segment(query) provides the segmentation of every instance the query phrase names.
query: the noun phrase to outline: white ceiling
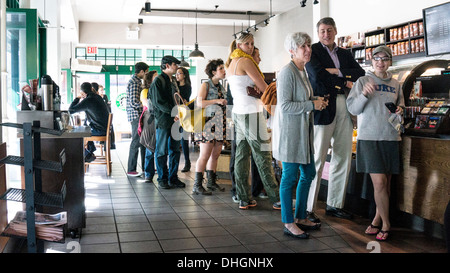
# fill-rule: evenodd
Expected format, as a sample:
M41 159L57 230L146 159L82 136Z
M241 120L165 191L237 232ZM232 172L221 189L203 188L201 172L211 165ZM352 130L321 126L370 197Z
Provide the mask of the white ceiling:
M232 15L220 13L225 11L242 12L265 13L259 17L250 15L251 25L257 23L266 18L270 15L271 7L273 15L280 14L300 5L300 0L197 0L150 0L152 9L173 10L197 10L211 11L207 13L197 13L198 24L224 25L234 26L248 25L249 19L249 15ZM144 7L146 0L72 0L72 6L77 17L80 22L104 22L127 23L137 23L138 18L143 18L145 23L170 24L195 24L195 12L162 12L154 11L148 16L143 16L139 15L142 8ZM309 0L307 5L312 4L313 0ZM217 4L218 8L214 9Z

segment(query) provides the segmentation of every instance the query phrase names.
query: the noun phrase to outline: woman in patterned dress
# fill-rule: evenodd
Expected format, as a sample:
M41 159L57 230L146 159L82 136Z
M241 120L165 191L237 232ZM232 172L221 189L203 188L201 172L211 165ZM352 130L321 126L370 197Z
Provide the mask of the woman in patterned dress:
M227 103L225 90L220 82L225 78L226 74L223 60L218 59L209 61L204 71L208 75L209 79L202 83L197 98L197 105L205 109L205 126L203 131L194 135L195 142L199 143L200 147L200 153L196 165L196 173L193 190L193 194L199 194L210 195L212 191L217 190L224 191L224 188L220 187L216 182L216 176L215 171L217 167L218 158L221 152L223 143L226 138L226 107ZM203 172L206 170L208 178L207 189L204 189L202 185L203 177Z

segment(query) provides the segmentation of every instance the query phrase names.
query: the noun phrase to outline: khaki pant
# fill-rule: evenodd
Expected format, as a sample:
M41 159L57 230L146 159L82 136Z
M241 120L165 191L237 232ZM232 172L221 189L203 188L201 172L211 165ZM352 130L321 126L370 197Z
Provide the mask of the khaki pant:
M261 179L267 194L272 202L279 202L279 190L277 186L273 169L271 165L272 158L270 136L267 131L266 121L262 113L255 113L253 114L233 114L233 121L235 125L236 137L235 173L236 189L239 199L246 202L249 202L249 192L248 177L250 169L250 156L253 155L254 160L258 169Z
M327 200L327 205L342 209L344 205L349 173L351 166L352 144L352 139L353 127L350 114L347 109L345 95L338 95L336 103L336 116L333 122L328 125L314 125L314 140L315 156L316 176L313 180L311 186L308 199L307 211L314 212L319 191L323 168L326 160L328 150L332 145L332 155L330 163L329 174Z

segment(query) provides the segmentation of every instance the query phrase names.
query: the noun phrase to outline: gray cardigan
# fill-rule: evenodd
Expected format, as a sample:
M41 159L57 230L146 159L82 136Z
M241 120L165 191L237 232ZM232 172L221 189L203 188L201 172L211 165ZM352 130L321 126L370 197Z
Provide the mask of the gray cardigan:
M314 123L313 111L314 109L312 89L309 95L308 90L302 79L299 70L292 61L282 69L277 78L277 105L275 111L272 135L272 139L273 157L282 162L309 164L311 160L311 156L314 152L313 139L313 127ZM307 85L311 86L308 79Z

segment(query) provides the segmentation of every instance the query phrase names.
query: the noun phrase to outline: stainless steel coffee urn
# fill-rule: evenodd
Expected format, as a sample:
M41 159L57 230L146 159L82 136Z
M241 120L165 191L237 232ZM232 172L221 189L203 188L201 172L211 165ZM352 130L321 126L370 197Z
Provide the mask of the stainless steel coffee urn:
M42 102L42 110L46 111L50 111L53 110L53 81L49 75L45 75L41 77L41 86L40 90Z

